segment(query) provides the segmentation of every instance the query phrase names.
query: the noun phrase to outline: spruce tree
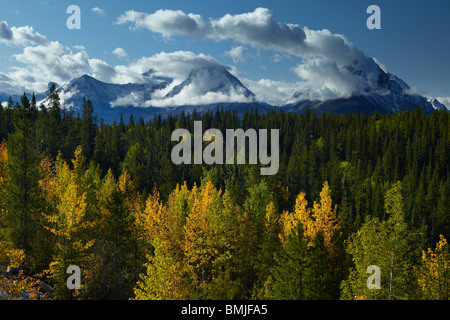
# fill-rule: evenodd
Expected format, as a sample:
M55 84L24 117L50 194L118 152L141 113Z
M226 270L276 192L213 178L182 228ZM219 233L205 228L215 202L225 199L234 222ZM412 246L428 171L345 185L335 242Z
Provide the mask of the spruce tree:
M5 207L7 214L7 224L12 242L17 249L23 249L28 260L27 263L31 262L32 255L35 243L36 233L40 224L40 211L42 204L42 199L39 185L40 173L37 166L40 164L41 157L37 149L35 141L35 128L33 119L35 110L28 99L25 94L21 98L21 104L15 107L13 121L15 132L9 136L8 143L8 160L6 168L5 187Z
M80 133L81 146L85 157L89 160L93 156L94 148L94 142L96 131L96 118L93 114L94 108L91 101L83 98L82 109L82 113Z

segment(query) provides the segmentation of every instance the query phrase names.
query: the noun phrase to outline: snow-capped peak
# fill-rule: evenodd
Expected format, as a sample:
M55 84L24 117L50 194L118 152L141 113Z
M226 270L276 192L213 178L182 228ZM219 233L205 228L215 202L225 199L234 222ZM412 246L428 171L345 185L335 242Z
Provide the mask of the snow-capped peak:
M314 108L319 108L326 103L328 110L330 106L330 101L338 99L343 106L347 98L349 106L356 107L362 110L367 108L374 109L384 112L389 111L393 112L398 111L404 111L407 109L413 109L418 106L422 108L427 112L431 112L435 109L426 98L414 92L412 88L401 79L395 75L385 72L374 59L366 57L360 60L356 60L350 65L340 68L343 76L337 79L347 81L348 87L354 88L351 96L339 96L339 92L334 91L337 95L332 98L318 98L314 91L302 89L295 93L284 105L300 105L304 108L310 107L311 103L305 103L305 101L314 101ZM317 97L312 100L311 97Z
M429 98L428 100L431 104L434 109L439 110L447 110L446 106L440 102L435 98Z
M189 77L180 84L174 87L166 96L166 98L170 98L180 94L183 91L188 91L196 96L201 96L211 92L218 93L225 95L229 95L235 93L242 95L245 99L254 99L254 94L243 85L239 80L223 67L219 66L207 66L209 67L195 69L191 70Z

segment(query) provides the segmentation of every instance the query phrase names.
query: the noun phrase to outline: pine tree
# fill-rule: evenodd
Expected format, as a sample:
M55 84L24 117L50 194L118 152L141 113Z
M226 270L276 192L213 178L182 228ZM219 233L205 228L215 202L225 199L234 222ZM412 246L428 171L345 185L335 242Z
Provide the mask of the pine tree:
M241 265L240 268L242 273L244 289L245 292L251 293L254 288L255 283L262 283L266 281L266 278L260 279L257 271L261 262L258 258L258 253L262 248L265 230L264 219L266 215L267 206L274 200L270 193L266 182L263 180L257 185L249 187L248 191L249 195L246 200L243 206L243 220L242 224L239 248L239 257Z
M6 220L9 231L10 238L15 248L24 250L25 255L27 259L26 263L30 263L33 256L33 245L36 238L36 233L40 225L40 211L42 207L42 199L39 186L40 173L38 167L41 157L37 149L34 138L35 134L35 128L33 120L35 109L33 108L25 94L21 98L21 105L17 105L14 111L14 122L15 132L8 138L8 161L6 166L5 181L5 200Z
M57 91L56 87L53 83L49 89L49 93L47 97L49 102L49 111L47 114L47 118L45 122L45 126L43 129L47 132L45 136L46 140L45 143L46 149L52 158L56 158L58 152L61 148L62 144L62 140L61 115L61 109L60 98Z
M83 97L82 109L82 113L80 133L80 138L81 142L80 143L84 154L87 159L89 159L93 156L94 148L94 142L96 131L96 118L93 114L94 110L91 100L87 100Z
M310 240L305 234L303 219L310 214L310 209L307 209L307 201L305 198L305 193L301 192L297 197L294 213L290 213L286 211L282 213L279 221L280 225L280 230L279 237L282 245L281 249L275 256L276 264L271 271L273 279L269 279L273 282L272 291L268 297L276 299L296 299L298 300L305 299L305 273L307 261L307 251Z
M116 187L109 196L106 206L107 212L103 235L104 247L104 253L102 258L102 262L101 272L104 273L102 287L101 291L103 296L102 299L126 299L131 296L134 283L133 262L134 242L135 238L134 229L134 217L128 204L125 192Z

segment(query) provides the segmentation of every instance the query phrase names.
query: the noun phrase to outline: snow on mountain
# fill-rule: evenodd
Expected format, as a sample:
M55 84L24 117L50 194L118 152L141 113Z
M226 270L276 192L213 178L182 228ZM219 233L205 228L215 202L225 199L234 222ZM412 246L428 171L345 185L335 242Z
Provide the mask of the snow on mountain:
M354 61L352 65L344 67L345 71L350 73L352 85L356 88L350 97L338 97L331 99L319 99L311 89L302 89L297 92L282 105L285 107L294 110L301 111L309 108L318 112L331 111L338 113L344 110L349 111L364 110L373 111L377 110L384 113L387 112L404 111L408 109L413 109L417 106L421 107L425 112L430 113L435 109L428 99L418 94L408 85L404 81L392 74L383 71L373 58L366 58L361 61ZM335 106L333 109L333 102Z
M126 115L142 115L147 119L154 114L176 114L181 111L188 112L194 108L205 111L223 107L237 109L241 113L246 109L256 107L263 111L275 107L257 99L254 93L244 86L240 80L229 72L224 66L209 65L193 68L184 81L175 80L151 69L142 74L143 83L114 84L100 81L88 75L84 75L60 86L56 83L49 83L49 87L54 84L61 99L61 104L67 108L71 106L76 110L82 106L83 98L91 100L99 117L112 122L122 113ZM445 106L436 99L426 98L418 94L402 80L396 76L382 70L374 59L365 58L360 61L355 61L341 70L345 75L344 79L350 83L346 88L354 88L350 95L339 96L339 90L328 90L333 94L328 98L321 98L321 94L328 92L317 87L299 90L278 108L287 112L303 112L308 109L318 113L329 112L337 113L358 111L371 113L378 111L383 113L399 111L421 107L427 114L437 109L445 109ZM36 95L42 99L39 103L46 103L47 92Z
M435 98L429 98L428 101L430 102L434 109L439 110L447 110L446 106L439 101Z
M79 78L74 79L67 84L58 88L58 92L62 101L66 106L81 107L83 98L90 99L96 108L100 108L122 106L140 106L144 101L149 100L154 92L167 86L167 82L163 80L149 78L146 83L137 83L121 84L105 83L87 75L84 75Z
M216 103L247 103L255 101L255 95L248 89L233 75L223 67L219 66L208 66L208 67L193 69L185 80L181 83L175 86L165 95L163 99L150 101L149 104L157 106L180 105L206 105Z
M207 105L215 103L249 103L255 101L255 95L249 90L234 76L222 67L209 67L193 69L185 80L177 85L173 83L173 79L167 77L155 76L154 70L150 70L142 75L147 81L143 83L116 84L103 82L85 74L58 88L58 93L64 105L79 108L82 104L83 98L90 99L97 109L102 109L110 107L171 107L187 105Z

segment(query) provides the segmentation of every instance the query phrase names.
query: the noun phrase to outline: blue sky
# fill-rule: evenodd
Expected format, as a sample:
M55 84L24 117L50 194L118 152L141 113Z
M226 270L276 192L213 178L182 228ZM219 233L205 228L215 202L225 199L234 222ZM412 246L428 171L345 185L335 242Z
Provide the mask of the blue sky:
M251 0L205 1L171 1L132 1L19 0L0 3L0 20L3 24L0 30L0 92L19 85L26 89L40 90L47 81L63 82L87 72L104 80L127 82L129 78L110 75L123 71L138 70L144 62L144 57L153 57L149 63L158 64L156 57L159 53L189 52L194 57L205 56L227 66L251 89L268 94L268 86L279 86L279 90L273 93L274 101L291 95L302 80L298 67L306 58L287 45L279 50L261 37L261 41L253 41L238 34L217 39L217 32L201 30L200 35L183 31L182 27L164 25L164 19L145 24L146 18L158 19L164 15L154 15L159 9L167 10L187 19L189 14L198 15L200 22L218 21L228 15L235 18L246 13L253 13L257 16L255 9L260 7L267 9L258 13L273 14L273 20L284 25L294 25L316 31L328 29L331 35L342 35L368 57L374 57L389 70L424 95L432 97L450 97L450 0L421 1L413 0L384 1L380 0L301 0L255 1ZM367 15L366 10L371 3L381 7L381 30L369 30L366 26ZM81 30L69 30L66 26L67 15L66 10L69 5L78 5L81 10ZM50 59L56 60L60 67L53 69ZM15 41L8 39L8 34L13 34ZM131 10L137 14L125 16ZM125 22L118 23L121 16ZM48 52L56 52L53 57ZM327 57L333 59L334 54Z

